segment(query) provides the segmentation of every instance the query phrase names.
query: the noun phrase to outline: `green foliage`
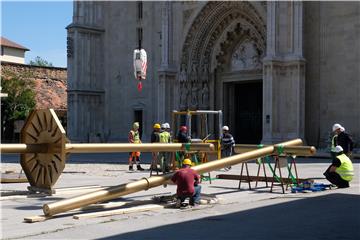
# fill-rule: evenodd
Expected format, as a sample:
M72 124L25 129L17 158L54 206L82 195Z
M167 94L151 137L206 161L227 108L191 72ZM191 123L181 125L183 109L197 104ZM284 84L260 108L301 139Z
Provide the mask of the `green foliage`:
M46 67L53 67L53 64L43 59L39 56L37 56L34 60L30 60L29 65L37 66Z
M11 122L18 120L24 120L34 108L36 104L35 96L35 92L33 90L34 86L34 82L30 80L26 80L25 76L18 76L13 73L8 73L3 75L9 76L5 79L2 75L1 80L2 93L8 93L8 97L2 98L1 101L2 125L5 126Z

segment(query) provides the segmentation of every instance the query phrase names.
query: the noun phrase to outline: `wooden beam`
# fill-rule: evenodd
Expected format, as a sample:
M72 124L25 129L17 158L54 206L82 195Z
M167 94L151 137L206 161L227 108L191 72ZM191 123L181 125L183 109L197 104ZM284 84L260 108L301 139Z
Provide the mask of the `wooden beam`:
M42 222L52 217L47 217L44 215L36 215L38 216L34 216L26 217L24 218L24 222L28 223L41 222Z
M266 178L263 176L258 176L260 177L254 176L249 176L249 178L246 176L239 177L241 176L239 175L221 174L219 175L217 175L216 178L220 179L231 180L235 180L248 181L250 178L250 181L262 181L273 182L271 181L277 182L277 180L276 179L272 177L268 177ZM292 183L292 180L289 178L282 178L284 184L285 183ZM308 180L310 179L300 179L299 177L298 182L303 182Z
M73 215L73 218L79 220L89 218L99 217L103 217L117 215L132 213L139 212L149 211L154 210L163 209L164 207L163 205L153 204L148 204L150 205L139 206L127 208L113 210L105 211L90 213L79 214Z

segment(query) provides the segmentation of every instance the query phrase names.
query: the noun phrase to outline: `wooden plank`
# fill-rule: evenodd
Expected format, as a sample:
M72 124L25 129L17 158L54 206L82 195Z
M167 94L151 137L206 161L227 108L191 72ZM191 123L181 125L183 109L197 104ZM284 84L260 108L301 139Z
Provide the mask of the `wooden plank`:
M1 183L24 183L28 182L27 178L26 178L25 174L21 173L17 173L10 171L8 171L4 173L1 173Z
M105 211L90 213L79 214L73 215L73 218L79 220L89 218L99 217L103 217L117 215L132 213L139 212L149 211L154 210L163 209L164 207L163 205L153 204L147 204L149 205L139 206L133 207L120 209Z
M24 222L28 223L41 222L42 222L52 217L47 217L44 215L37 215L35 216L25 217L24 220Z
M235 180L248 181L248 177L246 176L242 176L240 179L240 175L221 174L219 175L217 175L216 178L221 179L231 180ZM262 181L273 182L271 181L277 182L277 180L272 177L268 177L266 178L263 176L258 176L260 177L254 176L249 176L250 181ZM292 180L289 178L282 178L284 184L285 183L292 183ZM300 179L299 177L298 182L303 182L308 180L310 179Z

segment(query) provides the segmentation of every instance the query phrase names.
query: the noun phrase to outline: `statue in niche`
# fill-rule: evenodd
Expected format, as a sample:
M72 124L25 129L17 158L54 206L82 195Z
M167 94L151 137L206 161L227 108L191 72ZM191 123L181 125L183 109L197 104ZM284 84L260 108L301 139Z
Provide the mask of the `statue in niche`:
M201 78L201 82L206 83L209 81L209 66L207 62L205 62L202 69Z
M191 93L191 106L195 108L197 107L198 103L198 88L196 84L192 84Z
M181 109L185 109L187 108L187 104L188 90L186 86L186 83L185 82L181 82L180 85L180 107Z
M186 82L187 80L187 76L185 64L182 64L181 67L180 71L179 78L180 83Z
M208 106L209 97L209 93L208 84L206 83L204 83L202 88L201 95L202 98L201 99L202 102L201 103L202 107L207 108Z
M197 82L198 75L197 72L197 65L198 64L194 63L192 65L191 74L190 72L190 77L191 83L193 83Z

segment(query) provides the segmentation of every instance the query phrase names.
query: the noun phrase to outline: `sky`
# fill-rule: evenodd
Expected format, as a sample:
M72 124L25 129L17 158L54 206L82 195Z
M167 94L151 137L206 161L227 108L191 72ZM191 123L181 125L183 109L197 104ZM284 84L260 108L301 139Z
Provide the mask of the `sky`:
M73 1L27 1L1 0L1 36L2 36L23 46L31 50L25 53L25 62L29 63L30 60L34 60L38 56L51 63L56 67L66 67L66 63L67 59L66 54L66 42L67 32L65 28L67 26L72 22L73 8Z

